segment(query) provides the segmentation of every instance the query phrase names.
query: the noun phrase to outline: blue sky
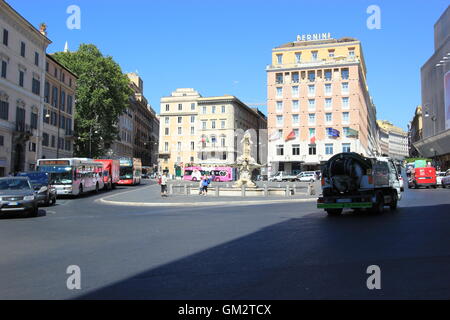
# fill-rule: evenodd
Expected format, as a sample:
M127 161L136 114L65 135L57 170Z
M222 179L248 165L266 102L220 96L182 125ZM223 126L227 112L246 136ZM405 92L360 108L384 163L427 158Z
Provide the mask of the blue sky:
M379 119L386 119L404 128L412 117L415 106L421 103L420 86L420 68L433 53L433 25L448 5L448 0L347 0L343 1L327 0L306 1L272 0L130 0L126 1L112 0L6 0L35 26L44 21L48 26L48 36L53 42L48 52L62 51L67 40L72 51L81 43L94 43L104 54L111 55L120 64L124 72L138 71L144 81L144 93L155 110L159 113L159 99L179 87L191 87L196 89L204 96L231 94L236 96L246 103L266 103L266 66L271 61L271 49L278 45L295 40L297 34L330 32L334 39L349 35L362 41L368 72L368 81L370 93L376 104ZM66 27L67 7L74 4L81 8L81 30L70 30ZM381 8L381 30L370 30L366 27L367 7L374 4Z

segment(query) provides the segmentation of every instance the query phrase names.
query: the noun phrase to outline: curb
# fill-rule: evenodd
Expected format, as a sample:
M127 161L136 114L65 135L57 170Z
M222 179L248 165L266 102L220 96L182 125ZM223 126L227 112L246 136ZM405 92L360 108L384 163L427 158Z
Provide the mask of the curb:
M276 200L266 200L258 201L260 200L250 201L238 201L232 202L228 201L206 202L200 202L166 203L154 203L144 202L140 203L136 202L126 202L106 200L103 198L95 200L104 204L118 206L148 207L193 207L216 206L249 206L253 205L276 204L298 203L313 202L317 201L317 198L305 199Z

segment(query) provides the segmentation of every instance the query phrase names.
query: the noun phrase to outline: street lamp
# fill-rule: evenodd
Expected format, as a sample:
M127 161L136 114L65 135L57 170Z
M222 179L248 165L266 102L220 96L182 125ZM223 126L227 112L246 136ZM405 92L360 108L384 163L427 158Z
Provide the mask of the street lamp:
M429 109L430 109L428 105L423 106L425 107L424 117L430 119L433 123L433 135L436 135L436 125L437 117L435 115L431 115Z

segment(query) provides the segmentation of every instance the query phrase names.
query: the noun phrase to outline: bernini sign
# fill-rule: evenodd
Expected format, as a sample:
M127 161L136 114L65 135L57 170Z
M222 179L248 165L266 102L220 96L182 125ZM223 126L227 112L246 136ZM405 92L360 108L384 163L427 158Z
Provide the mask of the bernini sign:
M322 40L326 40L331 39L331 33L320 33L316 34L308 34L298 35L297 37L297 41L305 41Z

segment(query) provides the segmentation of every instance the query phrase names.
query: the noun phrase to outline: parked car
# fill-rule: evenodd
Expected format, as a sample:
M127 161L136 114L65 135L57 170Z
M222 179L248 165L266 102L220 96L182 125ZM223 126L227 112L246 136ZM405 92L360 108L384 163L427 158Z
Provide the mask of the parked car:
M450 188L450 169L446 171L445 175L442 179L441 181L443 189L444 188Z
M315 182L317 177L317 174L314 172L302 172L297 176L297 180L301 182Z
M398 177L400 184L400 189L402 193L404 190L404 180L402 176L400 175L398 175Z
M38 201L30 181L28 177L8 177L6 178L0 178L0 213L4 214L22 212L31 217L37 217L38 213Z
M28 177L31 183L32 187L35 192L36 197L39 204L43 204L47 206L53 205L56 203L57 193L55 188L52 184L48 173L42 172L26 172L24 173L19 173L18 176L24 177Z
M443 187L442 181L445 176L446 176L446 173L444 172L437 172L436 175L436 185L439 187Z
M297 176L295 175L288 174L284 172L280 171L275 175L270 177L269 180L270 181L280 182L287 181L295 181L297 180Z

